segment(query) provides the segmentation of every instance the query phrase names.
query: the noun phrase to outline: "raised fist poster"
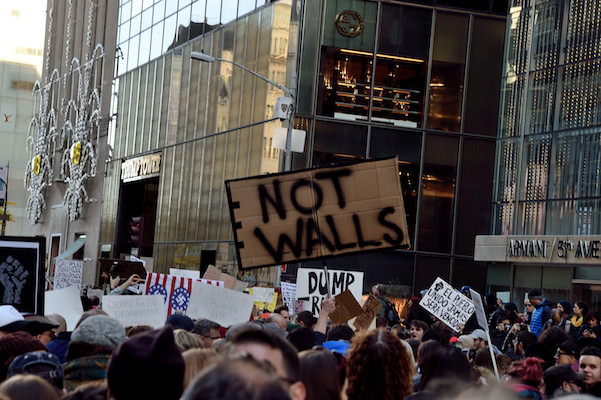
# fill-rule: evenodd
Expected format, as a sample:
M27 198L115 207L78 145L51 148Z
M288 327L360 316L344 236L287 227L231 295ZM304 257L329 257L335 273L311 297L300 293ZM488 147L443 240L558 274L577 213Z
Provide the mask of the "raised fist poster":
M44 296L44 271L45 237L0 237L0 299L2 304L11 304L22 313L35 314L42 314L44 310L43 300Z

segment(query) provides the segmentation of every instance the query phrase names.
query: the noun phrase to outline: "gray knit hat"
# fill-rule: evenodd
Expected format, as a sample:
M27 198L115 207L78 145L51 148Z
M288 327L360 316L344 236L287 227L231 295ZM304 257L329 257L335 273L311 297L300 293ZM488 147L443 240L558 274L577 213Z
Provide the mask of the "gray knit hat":
M115 319L102 315L97 315L85 319L73 332L71 336L71 342L80 342L89 344L112 350L116 349L126 338L124 327Z

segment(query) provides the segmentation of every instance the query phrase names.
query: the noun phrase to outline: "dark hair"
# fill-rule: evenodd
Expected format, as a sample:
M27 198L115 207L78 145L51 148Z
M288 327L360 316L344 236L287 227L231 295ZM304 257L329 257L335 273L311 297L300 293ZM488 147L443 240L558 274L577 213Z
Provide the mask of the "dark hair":
M601 358L601 349L595 346L587 346L582 349L580 353L580 356L590 355L591 356L596 356L600 358Z
M216 322L206 319L199 319L194 322L194 327L191 332L206 337L210 336L210 329L216 329L218 330L221 326Z
M447 382L453 382L453 384L449 389L464 389L466 383L470 384L475 383L475 377L467 359L461 350L453 346L447 345L441 345L439 350L425 361L420 369L422 374L422 378L418 386L420 390L428 389L442 381Z
M310 311L302 311L297 314L296 319L298 323L302 322L305 326L311 327L315 324L317 319L316 319Z
M421 369L428 361L431 358L441 351L442 346L439 342L435 341L427 341L422 343L419 347L417 351L417 355L416 360L419 368Z
M328 331L326 336L326 340L329 341L344 340L349 341L353 338L354 332L348 325L344 324L339 324L331 327Z
M313 400L339 400L341 388L338 373L339 362L335 355L327 350L323 349L321 350L308 350L304 351L299 354L301 369L301 380L304 384L306 389L306 398Z
M594 310L589 310L584 317L583 322L583 323L588 325L590 319L594 318L597 322L598 324L601 323L601 317L598 311Z
M447 344L451 341L450 340L455 334L453 330L441 321L437 321L432 324L431 329L435 331L439 335L440 339L441 344Z
M274 313L281 314L281 311L285 311L289 312L289 309L287 305L283 304L274 309Z
M416 328L420 328L425 331L425 330L429 329L429 328L428 324L422 321L418 320L413 320L412 322L411 320L410 326L415 326Z
M484 367L492 371L494 370L489 348L481 348L476 351L476 354L474 360L474 365Z
M266 362L260 362L249 356L238 356L207 368L195 379L182 396L183 400L209 399L214 400L233 400L237 399L254 400L273 400L290 399L289 395L280 383L278 378L272 366Z
M80 297L82 305L84 312L88 311L92 309L93 309L91 300L86 296L82 295Z
M583 317L584 316L588 313L589 309L589 304L583 301L577 301L573 304L576 305L581 309L583 310L582 313Z
M376 289L379 293L382 296L386 295L387 291L387 286L384 284L377 284L376 287Z
M98 296L92 295L94 296L90 296L89 298L92 305L93 306L99 306L100 304L100 298Z
M387 327L389 322L387 318L380 316L378 316L377 315L375 324L376 328L383 328Z
M131 337L137 334L152 330L154 329L152 326L148 325L136 325L131 327L127 330L126 337Z
M523 344L525 350L529 344L537 342L538 339L534 333L525 330L521 330L517 332L516 333L516 338L518 342Z
M572 339L571 335L564 330L558 326L552 326L542 332L539 337L538 341L546 346L554 353L557 349L561 343Z
M285 339L280 336L264 330L248 329L243 329L234 336L230 341L231 349L233 349L239 345L252 343L253 344L260 344L280 351L284 362L284 367L286 371L287 377L291 381L296 382L300 380L300 364L296 349Z
M299 327L289 332L288 339L296 349L299 352L311 349L315 344L315 337L314 333L312 329L308 327Z
M347 363L347 377L348 387L346 392L349 400L379 400L383 399L392 400L403 400L412 393L412 380L413 370L409 354L397 336L385 329L378 329L355 337L355 341Z

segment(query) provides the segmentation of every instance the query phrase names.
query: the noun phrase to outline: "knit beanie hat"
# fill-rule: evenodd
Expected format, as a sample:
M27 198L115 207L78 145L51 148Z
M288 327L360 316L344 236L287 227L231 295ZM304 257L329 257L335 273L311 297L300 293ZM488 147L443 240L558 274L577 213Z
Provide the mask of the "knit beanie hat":
M108 385L111 395L117 400L130 400L134 398L155 398L165 400L178 400L183 393L184 361L178 348L175 343L172 327L166 324L163 328L138 334L123 342L113 354L108 365L107 374ZM132 383L148 382L142 385Z
M0 339L0 380L3 380L6 376L8 366L7 363L10 359L19 355L35 351L48 351L48 348L38 340L34 338L26 332L19 331L17 332L8 334Z
M561 304L565 312L565 313L570 314L572 313L572 305L569 301L565 300L561 300L557 302L559 303L557 304Z
M78 342L85 343L110 350L114 350L124 341L126 337L124 328L119 321L104 315L95 315L84 320L72 333L71 338L72 343Z

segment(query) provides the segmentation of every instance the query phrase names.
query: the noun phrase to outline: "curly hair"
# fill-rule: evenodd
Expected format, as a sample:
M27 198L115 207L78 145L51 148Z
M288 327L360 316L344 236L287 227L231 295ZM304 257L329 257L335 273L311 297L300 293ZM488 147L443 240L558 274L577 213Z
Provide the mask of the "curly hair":
M408 352L395 335L386 329L378 329L368 333L356 336L347 365L347 378L348 382L347 395L349 400L401 400L408 396L412 393L412 373L413 369Z

